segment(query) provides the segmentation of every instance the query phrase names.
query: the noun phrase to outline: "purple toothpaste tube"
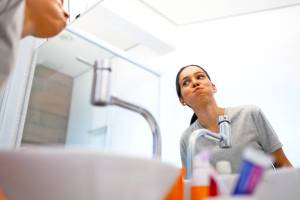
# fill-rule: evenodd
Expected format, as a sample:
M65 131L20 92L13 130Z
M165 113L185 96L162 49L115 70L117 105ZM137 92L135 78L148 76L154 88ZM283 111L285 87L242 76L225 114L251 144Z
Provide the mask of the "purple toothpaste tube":
M233 194L234 195L252 194L254 190L258 184L265 170L266 169L272 166L272 158L271 156L257 150L251 149L252 148L248 148L244 151L243 155L243 159L241 165L239 177L236 184Z

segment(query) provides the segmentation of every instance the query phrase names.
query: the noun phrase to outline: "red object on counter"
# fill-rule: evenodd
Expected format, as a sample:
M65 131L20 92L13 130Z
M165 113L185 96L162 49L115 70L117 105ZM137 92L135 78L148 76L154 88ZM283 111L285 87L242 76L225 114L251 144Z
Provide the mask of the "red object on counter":
M218 194L218 190L217 183L213 176L210 176L210 181L209 192L209 196L217 196Z

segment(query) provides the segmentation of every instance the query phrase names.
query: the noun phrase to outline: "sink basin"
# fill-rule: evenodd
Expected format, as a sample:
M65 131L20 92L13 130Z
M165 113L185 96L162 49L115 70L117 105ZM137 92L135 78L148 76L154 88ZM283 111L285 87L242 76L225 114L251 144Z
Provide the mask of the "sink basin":
M119 199L126 200L156 200L163 199L171 188L179 173L179 169L177 167L155 160L140 158L135 158L92 151L57 149L22 149L24 150L6 151L0 151L0 188L9 200L100 200L98 199L109 200Z

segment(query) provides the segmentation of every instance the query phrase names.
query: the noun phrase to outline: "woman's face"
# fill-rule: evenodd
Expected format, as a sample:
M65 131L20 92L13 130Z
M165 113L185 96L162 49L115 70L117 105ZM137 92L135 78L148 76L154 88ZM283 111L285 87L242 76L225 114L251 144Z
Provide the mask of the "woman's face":
M193 107L198 104L203 104L209 102L213 97L213 93L215 93L216 89L215 85L211 82L205 73L201 68L194 66L189 66L182 71L179 77L179 82L181 90L182 98L180 98L180 100L182 104L186 104L192 107Z

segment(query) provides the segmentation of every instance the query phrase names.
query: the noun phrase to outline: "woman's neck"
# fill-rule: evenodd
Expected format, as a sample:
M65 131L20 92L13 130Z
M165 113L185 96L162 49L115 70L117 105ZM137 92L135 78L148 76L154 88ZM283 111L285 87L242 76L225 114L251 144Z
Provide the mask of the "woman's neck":
M204 106L203 105L196 107L193 109L198 118L198 120L203 127L214 132L219 132L218 121L218 119L217 121L219 115L223 115L225 109L217 106L216 102L213 102Z

